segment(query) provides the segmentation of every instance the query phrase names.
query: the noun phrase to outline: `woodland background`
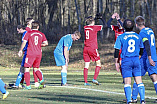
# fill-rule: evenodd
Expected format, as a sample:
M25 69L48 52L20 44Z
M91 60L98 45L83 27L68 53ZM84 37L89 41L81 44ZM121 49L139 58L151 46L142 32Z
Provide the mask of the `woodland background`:
M120 14L120 17L124 19L128 18L133 20L136 16L140 15L146 18L146 25L152 28L155 32L156 34L157 30L156 28L157 26L157 1L155 0L1 0L0 5L0 44L11 45L16 45L20 43L21 43L21 35L17 34L16 28L18 24L23 24L24 26L26 18L31 17L36 20L39 20L41 24L40 25L40 31L42 31L46 36L50 44L57 43L60 38L64 35L68 33L72 33L76 30L80 31L82 35L81 40L84 40L84 37L83 26L86 25L84 21L86 17L91 16L95 16L97 12L98 13L101 13L106 22L110 19L112 14L116 12ZM100 34L98 38L101 42L103 42L113 36L114 33L109 30L109 29L104 27L103 31L98 34ZM102 24L102 22L97 20L96 24ZM116 20L115 19L112 23L112 24L116 24Z

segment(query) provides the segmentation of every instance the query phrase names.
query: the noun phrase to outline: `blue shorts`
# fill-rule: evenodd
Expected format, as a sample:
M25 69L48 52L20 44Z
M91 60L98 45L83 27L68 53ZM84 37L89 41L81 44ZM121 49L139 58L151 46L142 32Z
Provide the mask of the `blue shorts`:
M141 69L139 57L126 57L122 59L121 70L122 68L122 74L123 78L132 77L141 76Z
M24 67L26 55L27 55L27 51L24 51L24 55L22 61L21 66Z
M147 58L140 58L141 71L141 76L145 76L145 75L147 71L147 66L146 62Z
M57 66L64 66L65 64L65 60L66 62L64 55L60 53L55 53L54 51L54 55L55 61Z
M155 62L155 66L151 66L148 59L146 61L148 69L147 69L149 76L153 74L157 74L157 62Z

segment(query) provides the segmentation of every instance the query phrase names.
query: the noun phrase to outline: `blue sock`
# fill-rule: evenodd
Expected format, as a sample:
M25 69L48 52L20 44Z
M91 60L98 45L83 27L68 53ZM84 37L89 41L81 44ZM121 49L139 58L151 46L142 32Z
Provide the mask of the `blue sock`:
M5 94L6 93L6 89L4 88L5 84L0 78L0 92L1 90L2 94Z
M131 85L129 84L125 84L124 86L124 90L127 101L127 102L131 102Z
M15 85L18 86L19 86L20 82L21 82L22 78L24 75L24 73L19 72L19 73L16 80Z
M67 73L63 72L61 72L61 78L62 84L66 84L67 82Z
M138 93L138 87L136 83L137 82L134 82L132 90L132 98L133 100L137 99Z
M157 95L157 80L155 83L154 81L154 87Z
M145 88L143 83L139 83L141 84L138 84L138 88L140 96L140 102L143 101L145 101Z

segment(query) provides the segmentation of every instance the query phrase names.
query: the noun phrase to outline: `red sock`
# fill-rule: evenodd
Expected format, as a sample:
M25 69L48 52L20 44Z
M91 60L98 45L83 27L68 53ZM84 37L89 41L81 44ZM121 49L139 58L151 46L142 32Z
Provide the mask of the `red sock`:
M41 82L42 78L42 72L41 74L40 70L36 70L38 71L35 71L35 73Z
M101 68L100 66L96 66L95 71L94 78L92 79L96 80Z
M87 81L88 73L88 69L86 68L85 67L83 73L84 71L84 79L85 83L89 83Z
M23 76L20 82L21 83L23 84L24 80L24 76Z
M36 75L34 70L33 70L34 82L38 82L38 78L37 75Z
M30 72L25 72L24 75L25 80L26 84L26 86L30 86Z

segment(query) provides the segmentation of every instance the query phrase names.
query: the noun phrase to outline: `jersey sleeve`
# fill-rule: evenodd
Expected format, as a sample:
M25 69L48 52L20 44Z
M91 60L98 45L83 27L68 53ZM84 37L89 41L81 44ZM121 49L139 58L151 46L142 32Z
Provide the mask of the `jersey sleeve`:
M115 30L115 26L113 25L111 25L111 30L115 31L113 30Z
M24 36L22 41L26 41L27 42L29 38L29 33L27 32Z
M42 42L47 41L46 37L43 33L43 37Z
M144 48L143 42L141 37L139 37L140 39L140 48Z
M67 37L66 37L63 42L65 44L63 45L69 48L70 43L70 39Z
M142 32L139 34L141 37L143 42L146 42L144 41L148 40L147 35L146 33Z
M102 25L96 25L96 31L101 31L103 27Z
M118 36L114 45L115 50L116 49L119 49L120 51L121 47L121 43L120 36Z
M31 28L27 27L26 26L26 31L31 31Z

